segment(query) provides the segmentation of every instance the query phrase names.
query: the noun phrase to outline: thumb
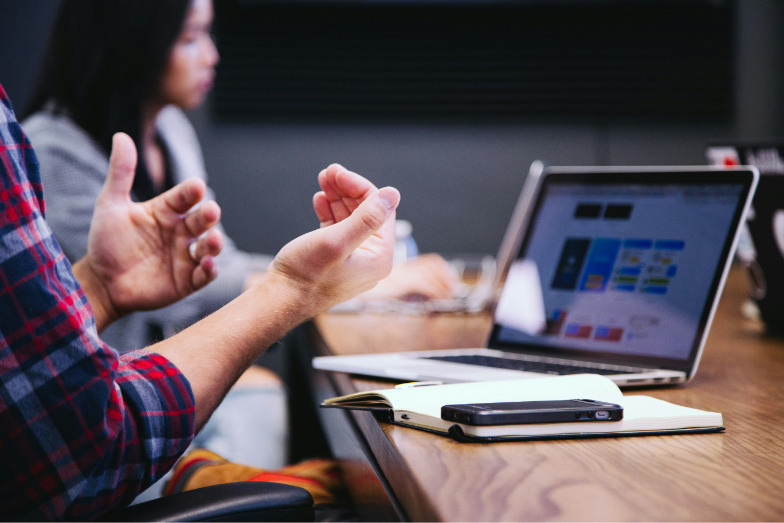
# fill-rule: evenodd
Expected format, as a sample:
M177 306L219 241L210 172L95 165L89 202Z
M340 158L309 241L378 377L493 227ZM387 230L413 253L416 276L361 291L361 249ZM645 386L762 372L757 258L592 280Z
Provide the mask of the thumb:
M131 191L133 184L137 162L137 152L136 147L132 139L126 133L116 133L113 137L109 168L104 186L103 191L113 198L122 197L128 197Z
M400 194L395 188L385 187L377 191L369 197L349 216L340 222L324 229L330 236L335 245L340 245L346 254L351 253L372 235L380 231L393 213L400 201Z

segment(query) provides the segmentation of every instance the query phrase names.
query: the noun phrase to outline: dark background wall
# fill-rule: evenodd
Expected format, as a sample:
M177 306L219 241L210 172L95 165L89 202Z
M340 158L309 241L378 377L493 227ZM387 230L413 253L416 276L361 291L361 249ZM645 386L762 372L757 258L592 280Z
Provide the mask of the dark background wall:
M628 165L703 164L703 146L714 140L768 138L784 135L784 36L784 3L779 0L738 0L732 4L732 107L727 117L710 119L657 118L609 119L536 116L497 122L479 120L443 121L319 121L283 120L239 123L216 119L209 103L190 115L200 135L212 186L224 211L224 225L242 249L273 253L293 237L317 226L310 204L319 170L336 161L371 178L377 185L395 185L404 194L398 217L411 220L420 249L448 254L471 253L495 253L530 163L537 158L560 165ZM54 0L0 0L0 80L18 109L25 105L58 1Z

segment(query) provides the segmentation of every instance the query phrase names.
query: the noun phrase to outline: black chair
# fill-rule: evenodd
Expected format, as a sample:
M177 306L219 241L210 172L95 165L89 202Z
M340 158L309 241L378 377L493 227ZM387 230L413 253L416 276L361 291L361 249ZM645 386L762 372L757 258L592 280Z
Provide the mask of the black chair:
M112 511L102 518L103 521L125 522L129 521L146 522L173 521L314 521L315 515L312 496L304 489L283 484L263 482L239 482L200 488L168 496L120 509Z

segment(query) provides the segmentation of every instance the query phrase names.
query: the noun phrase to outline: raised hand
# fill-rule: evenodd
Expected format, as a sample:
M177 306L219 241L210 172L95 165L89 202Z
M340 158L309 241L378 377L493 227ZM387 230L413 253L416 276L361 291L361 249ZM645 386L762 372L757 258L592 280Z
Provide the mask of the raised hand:
M207 284L217 276L217 267L214 258L222 249L223 239L219 230L210 230L220 219L220 209L214 201L208 201L189 212L204 196L207 188L202 180L188 180L152 200L142 203L133 202L130 196L137 160L135 144L126 134L119 133L114 136L109 170L105 184L97 200L88 239L88 253L74 267L74 272L84 288L95 314L99 330L115 319L132 311L155 309L175 302Z
M414 296L430 299L442 299L452 297L458 282L454 269L441 257L435 254L425 254L414 260L401 265L394 266L390 274L371 290L361 294L361 300L403 299ZM314 195L313 204L322 228L333 224L346 218L367 198L376 191L376 187L366 179L348 171L338 165L333 165L319 173L319 181L322 191Z
M358 174L348 171L338 164L334 164L321 171L318 177L319 184L322 190L314 195L313 202L314 209L321 223L322 228L344 220L366 199L378 189L373 184Z
M306 234L290 242L280 251L267 271L269 276L283 276L301 295L308 310L306 316L315 314L372 288L391 272L394 247L394 232L395 210L400 200L399 191L389 187L379 190L366 179L337 165L332 165L320 173L319 180L322 191L314 196L313 205L321 224L321 229Z

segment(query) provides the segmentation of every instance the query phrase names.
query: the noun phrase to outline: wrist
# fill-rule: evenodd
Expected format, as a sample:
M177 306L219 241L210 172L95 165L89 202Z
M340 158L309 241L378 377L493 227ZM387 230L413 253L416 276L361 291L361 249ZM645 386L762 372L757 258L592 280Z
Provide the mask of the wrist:
M73 271L74 275L80 284L87 298L94 315L98 332L104 330L107 326L120 317L120 315L111 300L110 295L98 276L93 270L86 258L84 258L73 264Z
M274 309L285 311L294 324L299 324L311 318L320 312L319 301L311 286L273 270L267 270L250 289L250 292L262 293L266 300L273 300Z
M265 272L257 271L253 271L246 274L244 281L243 288L243 292L247 290L252 288L258 284L263 281L264 276Z

